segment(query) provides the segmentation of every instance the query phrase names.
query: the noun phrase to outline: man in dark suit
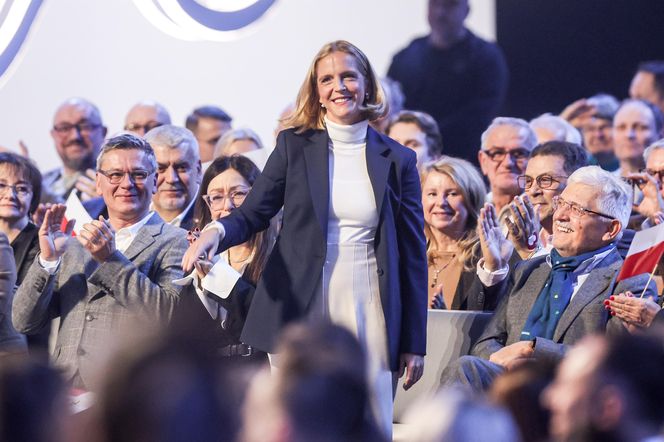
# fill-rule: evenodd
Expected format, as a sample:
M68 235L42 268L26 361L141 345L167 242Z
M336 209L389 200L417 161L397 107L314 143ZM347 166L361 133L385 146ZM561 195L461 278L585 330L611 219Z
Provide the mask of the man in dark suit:
M618 321L610 318L602 302L610 296L627 291L642 293L649 275L641 275L617 282L616 278L623 262L615 246L627 223L630 209L631 191L621 180L596 166L580 168L569 177L566 188L554 201L552 252L548 255L521 262L501 283L493 285L486 290L501 290L505 295L489 325L472 350L472 356L464 356L446 368L441 380L444 385L461 383L476 389L487 389L498 374L530 359L560 360L569 347L586 335L598 332L623 333L626 328ZM493 207L482 208L480 233L483 244L484 259L480 261L478 274L487 285L493 283L503 275L508 275L508 270L499 250L505 240L496 221ZM646 294L656 296L654 284L647 288Z
M149 131L145 136L145 140L153 147L157 162L157 188L152 200L152 207L164 221L174 226L189 230L195 225L193 216L195 200L202 177L198 144L194 136L188 129L171 125L163 125Z
M77 388L94 389L100 363L108 356L111 345L133 323L145 326L146 320L160 322L170 319L179 297L179 288L171 283L182 276L180 261L187 245L184 232L163 222L159 216L149 210L150 201L156 187L156 162L152 148L143 140L128 133L106 140L97 162L96 186L108 208L109 220L101 218L84 225L75 238L69 236L73 226L71 220L63 233L60 228L66 206L58 204L47 210L39 232L40 252L15 295L12 314L14 326L21 332L28 334L37 331L51 318L60 317L60 324L56 344L51 357L53 364L62 369L66 378Z

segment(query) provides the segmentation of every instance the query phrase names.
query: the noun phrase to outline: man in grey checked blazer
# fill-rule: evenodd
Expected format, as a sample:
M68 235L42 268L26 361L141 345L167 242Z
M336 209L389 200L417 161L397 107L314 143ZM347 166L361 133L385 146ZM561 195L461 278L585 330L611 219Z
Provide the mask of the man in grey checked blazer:
M603 303L609 296L629 291L640 295L647 283L648 274L640 275L617 282L617 277L623 262L615 246L627 222L631 207L631 189L617 178L595 166L579 168L569 177L568 185L556 201L552 241L554 248L550 255L520 262L504 281L484 290L499 290L505 295L485 331L471 351L472 356L464 356L451 364L442 372L441 383L445 386L460 384L479 390L486 390L497 375L528 360L536 359L556 362L562 358L569 347L587 335L600 332L609 334L626 333L626 329L620 321L610 317ZM545 331L536 327L530 319L538 317L538 306L548 303L555 306L559 296L564 290L553 290L552 267L553 255L558 261L577 258L576 269L570 272L571 284L568 288L571 292L571 299L562 309L550 308L548 317L555 318L542 321L552 327L552 335L545 337L531 331ZM507 242L495 220L495 211L487 207L481 215L481 238L484 254L483 268L492 274L505 268L505 260L508 255L501 247ZM645 295L657 297L655 286L651 283Z
M53 364L63 370L66 377L78 388L94 389L100 369L114 338L129 326L148 321L164 322L170 318L179 298L179 288L171 283L182 276L180 262L187 245L184 231L164 223L158 215L149 212L149 205L156 186L156 160L150 144L128 133L106 140L97 162L96 187L108 207L109 220L99 219L83 225L76 238L69 236L73 226L70 220L64 233L60 229L65 210L64 205L56 205L47 211L39 233L41 251L15 295L12 316L15 327L24 334L36 331L51 318L60 317L60 323L55 348L51 357Z

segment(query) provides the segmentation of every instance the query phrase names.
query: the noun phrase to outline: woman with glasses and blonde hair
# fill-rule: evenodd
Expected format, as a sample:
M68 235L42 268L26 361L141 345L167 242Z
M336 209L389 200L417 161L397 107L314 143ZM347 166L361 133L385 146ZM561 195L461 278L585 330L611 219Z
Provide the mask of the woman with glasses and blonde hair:
M444 156L439 160L425 165L421 176L422 184L422 197L427 245L429 304L431 308L445 308L455 310L495 310L497 299L486 299L481 283L476 276L476 266L481 256L481 252L477 227L480 210L485 202L486 188L479 172L471 163L462 159Z
M265 354L242 342L240 336L256 285L264 268L276 235L276 223L272 222L267 229L253 235L245 242L229 248L210 260L202 259L196 262L192 283L184 289L181 296L182 302L180 315L176 320L177 325L196 328L195 334L218 356L230 357L237 361L266 361ZM190 243L196 241L201 229L211 221L224 218L241 206L260 173L256 165L250 160L242 156L235 156L215 158L204 173L194 207L194 217L199 227L189 234Z
M426 258L420 187L415 153L372 129L368 123L386 115L387 106L382 89L366 56L350 42L340 40L325 44L315 57L300 89L292 115L277 140L277 145L243 205L227 217L207 226L199 240L193 243L183 259L184 270L192 269L201 255L206 256L244 242L254 233L267 227L271 218L284 206L281 231L258 285L242 336L248 343L267 351L273 351L275 339L286 324L299 319L326 320L346 327L358 337L368 354L373 410L386 434L391 434L393 374L406 370L405 388L409 388L422 374L426 340Z

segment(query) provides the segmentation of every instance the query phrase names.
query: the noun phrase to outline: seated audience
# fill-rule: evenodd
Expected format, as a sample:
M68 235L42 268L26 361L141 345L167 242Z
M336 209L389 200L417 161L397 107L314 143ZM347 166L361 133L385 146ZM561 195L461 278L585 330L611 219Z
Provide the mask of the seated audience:
M191 114L187 116L185 125L194 135L198 142L200 159L204 171L214 158L214 154L215 146L224 134L231 129L232 117L219 107L213 106L202 106L193 110Z
M156 185L156 161L152 147L142 139L130 134L123 134L106 141L97 160L97 188L108 208L109 220L101 218L83 225L77 236L72 238L73 221L69 220L61 231L66 206L57 204L47 210L39 231L40 255L32 264L14 299L12 314L14 326L22 333L30 334L40 330L51 318L59 317L60 323L51 362L64 373L65 380L77 388L93 389L99 364L105 357L110 344L121 328L132 322L150 320L164 321L170 318L178 300L180 290L171 282L183 275L180 263L187 246L184 231L164 223L158 215L148 210Z
M465 160L443 156L438 162L426 164L422 175L422 198L427 242L429 305L433 308L446 308L456 310L493 310L498 300L486 298L476 277L475 271L480 251L477 224L479 212L483 205L486 191L481 175L471 163Z
M249 390L243 412L244 421L241 440L245 442L295 442L306 441L339 442L384 441L370 415L369 408L369 392L367 381L366 355L355 337L344 328L326 323L290 325L284 332L277 347L277 369L271 374L266 370L255 377Z
M149 131L145 136L145 140L153 147L157 162L157 186L156 191L152 198L152 207L166 223L189 230L195 226L194 211L195 197L198 191L202 175L198 145L192 133L185 128L169 125L164 125Z
M580 145L583 141L580 132L573 126L564 119L558 116L548 114L544 114L530 121L530 126L536 134L538 144L542 144L549 141L563 141Z
M260 352L241 342L240 337L246 316L253 297L254 289L262 272L276 237L276 228L273 222L268 229L253 235L247 242L230 248L219 255L215 262L199 260L191 280L181 294L181 309L182 315L178 315L177 321L195 321L191 325L207 325L196 338L206 343L211 353L244 362L257 362L266 361L265 353ZM218 158L213 161L204 174L195 208L195 216L200 230L211 221L223 218L242 204L260 172L250 159L240 156Z
M543 402L551 411L550 431L553 441L620 442L661 441L664 416L661 411L662 398L664 394L664 378L661 374L661 369L664 365L664 349L661 336L625 336L617 337L589 336L577 344L563 359L553 383L543 394Z
M31 161L19 155L8 153L0 153L0 230L8 239L13 251L13 258L16 268L16 286L21 284L39 251L38 227L33 224L30 217L36 210L40 200L42 181L41 173ZM47 352L50 322L40 332L28 337L28 344L31 352ZM11 296L6 307L7 319L4 323L11 329Z
M54 141L57 152L63 163L62 167L54 169L43 174L43 185L42 202L64 202L74 189L81 200L86 200L96 197L94 163L107 132L107 128L103 125L100 113L95 105L82 98L70 98L60 105L55 113L51 135Z
M133 133L138 136L143 137L146 133L155 128L167 124L171 124L171 119L169 114L165 107L158 103L153 101L143 101L136 104L130 109L125 118L124 130Z
M579 100L588 112L583 118L575 119L567 118L570 123L580 130L583 138L583 145L591 155L589 164L598 165L604 169L610 171L616 170L619 166L618 161L615 156L613 142L613 133L612 129L614 116L619 107L619 101L614 97L607 94L597 94L587 99Z
M653 143L645 149L643 156L645 163L645 168L641 173L628 175L628 178L639 185L639 187L643 194L643 198L635 209L646 219L641 227L646 228L651 227L664 221L664 138Z
M490 191L486 199L493 204L499 213L512 201L514 197L521 194L521 190L518 184L518 177L524 173L531 151L537 143L536 136L526 121L515 118L497 117L481 136L481 149L478 153L478 159L483 173L489 181Z
M417 158L417 164L418 170L422 170L423 165L428 162L435 160L442 154L443 148L442 138L438 129L438 125L434 119L426 113L406 110L398 113L390 122L386 129L386 134L401 144L415 151Z
M588 165L587 153L579 145L562 141L551 141L536 146L531 153L525 173L518 178L519 186L524 191L524 195L515 197L514 201L509 205L510 215L506 222L509 232L509 238L521 258L526 259L551 252L552 247L550 238L553 233L553 199L562 193L566 186L568 177L575 171L580 168Z
M646 101L629 99L623 102L616 113L613 122L613 133L615 154L621 165L616 173L623 177L627 177L632 173L638 173L645 165L643 155L645 148L658 139L663 135L664 118L661 111L653 105Z
M641 275L615 282L623 262L614 244L620 237L629 216L631 192L628 186L618 178L596 166L589 166L577 170L569 178L565 189L554 201L552 248L551 254L520 262L510 273L504 260L496 250L504 239L493 210L483 209L480 218L480 239L485 242L484 260L478 266L478 274L489 294L493 289L503 292L504 296L488 326L471 351L472 356L464 356L446 368L442 376L442 384L463 384L478 390L487 389L498 374L511 369L528 359L559 361L569 347L588 334L605 331L618 334L626 332L618 320L612 320L603 307L603 301L610 296L629 291L641 293L647 283L648 275ZM654 284L649 284L646 295L655 296Z
M410 442L460 442L464 441L483 442L510 442L519 441L519 432L511 416L503 409L490 404L480 397L473 397L455 389L444 389L432 397L415 404L408 412L404 419L405 427L402 441L406 440Z
M664 60L652 60L639 64L637 71L631 82L629 90L630 98L648 101L658 107L663 114L664 112Z

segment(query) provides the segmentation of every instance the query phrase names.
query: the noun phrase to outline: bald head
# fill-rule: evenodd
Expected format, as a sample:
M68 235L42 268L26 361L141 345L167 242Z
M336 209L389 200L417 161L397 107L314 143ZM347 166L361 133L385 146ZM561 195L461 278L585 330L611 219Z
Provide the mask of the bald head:
M144 136L146 132L156 127L171 123L171 119L169 114L165 107L158 103L153 101L143 101L136 104L131 108L126 116L124 129L140 136Z

